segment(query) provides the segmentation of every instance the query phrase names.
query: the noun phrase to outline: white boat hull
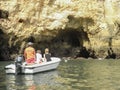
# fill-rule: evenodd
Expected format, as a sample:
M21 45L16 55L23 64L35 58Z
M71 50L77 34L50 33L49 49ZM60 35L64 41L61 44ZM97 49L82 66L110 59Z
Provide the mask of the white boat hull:
M59 59L61 58L52 57L51 59L52 61L40 63L40 64L26 65L22 65L21 71L22 69L21 73L26 74L32 74L41 72L55 69L57 68L61 60ZM6 66L5 67L6 70L5 70L7 74L15 74L16 73L16 69L15 64L11 64Z

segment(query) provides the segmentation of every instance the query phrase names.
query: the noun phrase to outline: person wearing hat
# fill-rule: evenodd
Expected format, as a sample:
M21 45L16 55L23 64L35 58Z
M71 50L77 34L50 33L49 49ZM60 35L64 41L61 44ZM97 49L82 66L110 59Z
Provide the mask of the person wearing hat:
M30 42L29 41L28 46L24 51L24 54L25 60L27 64L31 64L35 63L35 62L36 58L35 60L36 56L36 53L34 47L33 49L33 44L34 43Z

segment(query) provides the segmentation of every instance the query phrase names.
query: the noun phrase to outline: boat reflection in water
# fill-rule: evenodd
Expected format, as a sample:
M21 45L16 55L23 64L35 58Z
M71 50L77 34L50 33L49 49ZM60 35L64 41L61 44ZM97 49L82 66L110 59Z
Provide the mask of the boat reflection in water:
M58 76L58 71L56 70L52 70L54 71L50 71L36 74L32 75L12 75L10 74L6 75L7 90L35 90L35 87L41 85L55 85L55 81L56 83L55 78L59 77ZM31 89L28 89L29 88Z

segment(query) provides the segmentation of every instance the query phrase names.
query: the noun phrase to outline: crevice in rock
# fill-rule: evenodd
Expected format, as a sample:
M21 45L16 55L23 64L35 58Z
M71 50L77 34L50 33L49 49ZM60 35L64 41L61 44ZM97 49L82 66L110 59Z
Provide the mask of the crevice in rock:
M5 41L8 41L8 36L4 33L2 29L0 29L0 41L1 39L0 44L0 60L9 60L10 58L10 54L8 44L9 43Z
M7 19L9 15L9 12L4 10L0 10L0 18L2 18Z

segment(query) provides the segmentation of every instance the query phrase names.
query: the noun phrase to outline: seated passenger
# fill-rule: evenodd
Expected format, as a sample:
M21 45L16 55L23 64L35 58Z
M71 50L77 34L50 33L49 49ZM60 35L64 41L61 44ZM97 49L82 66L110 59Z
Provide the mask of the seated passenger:
M47 47L45 50L44 56L44 60L48 62L49 61L51 61L51 53L49 53L49 49Z
M42 63L42 57L41 50L37 50L36 57L36 63Z

